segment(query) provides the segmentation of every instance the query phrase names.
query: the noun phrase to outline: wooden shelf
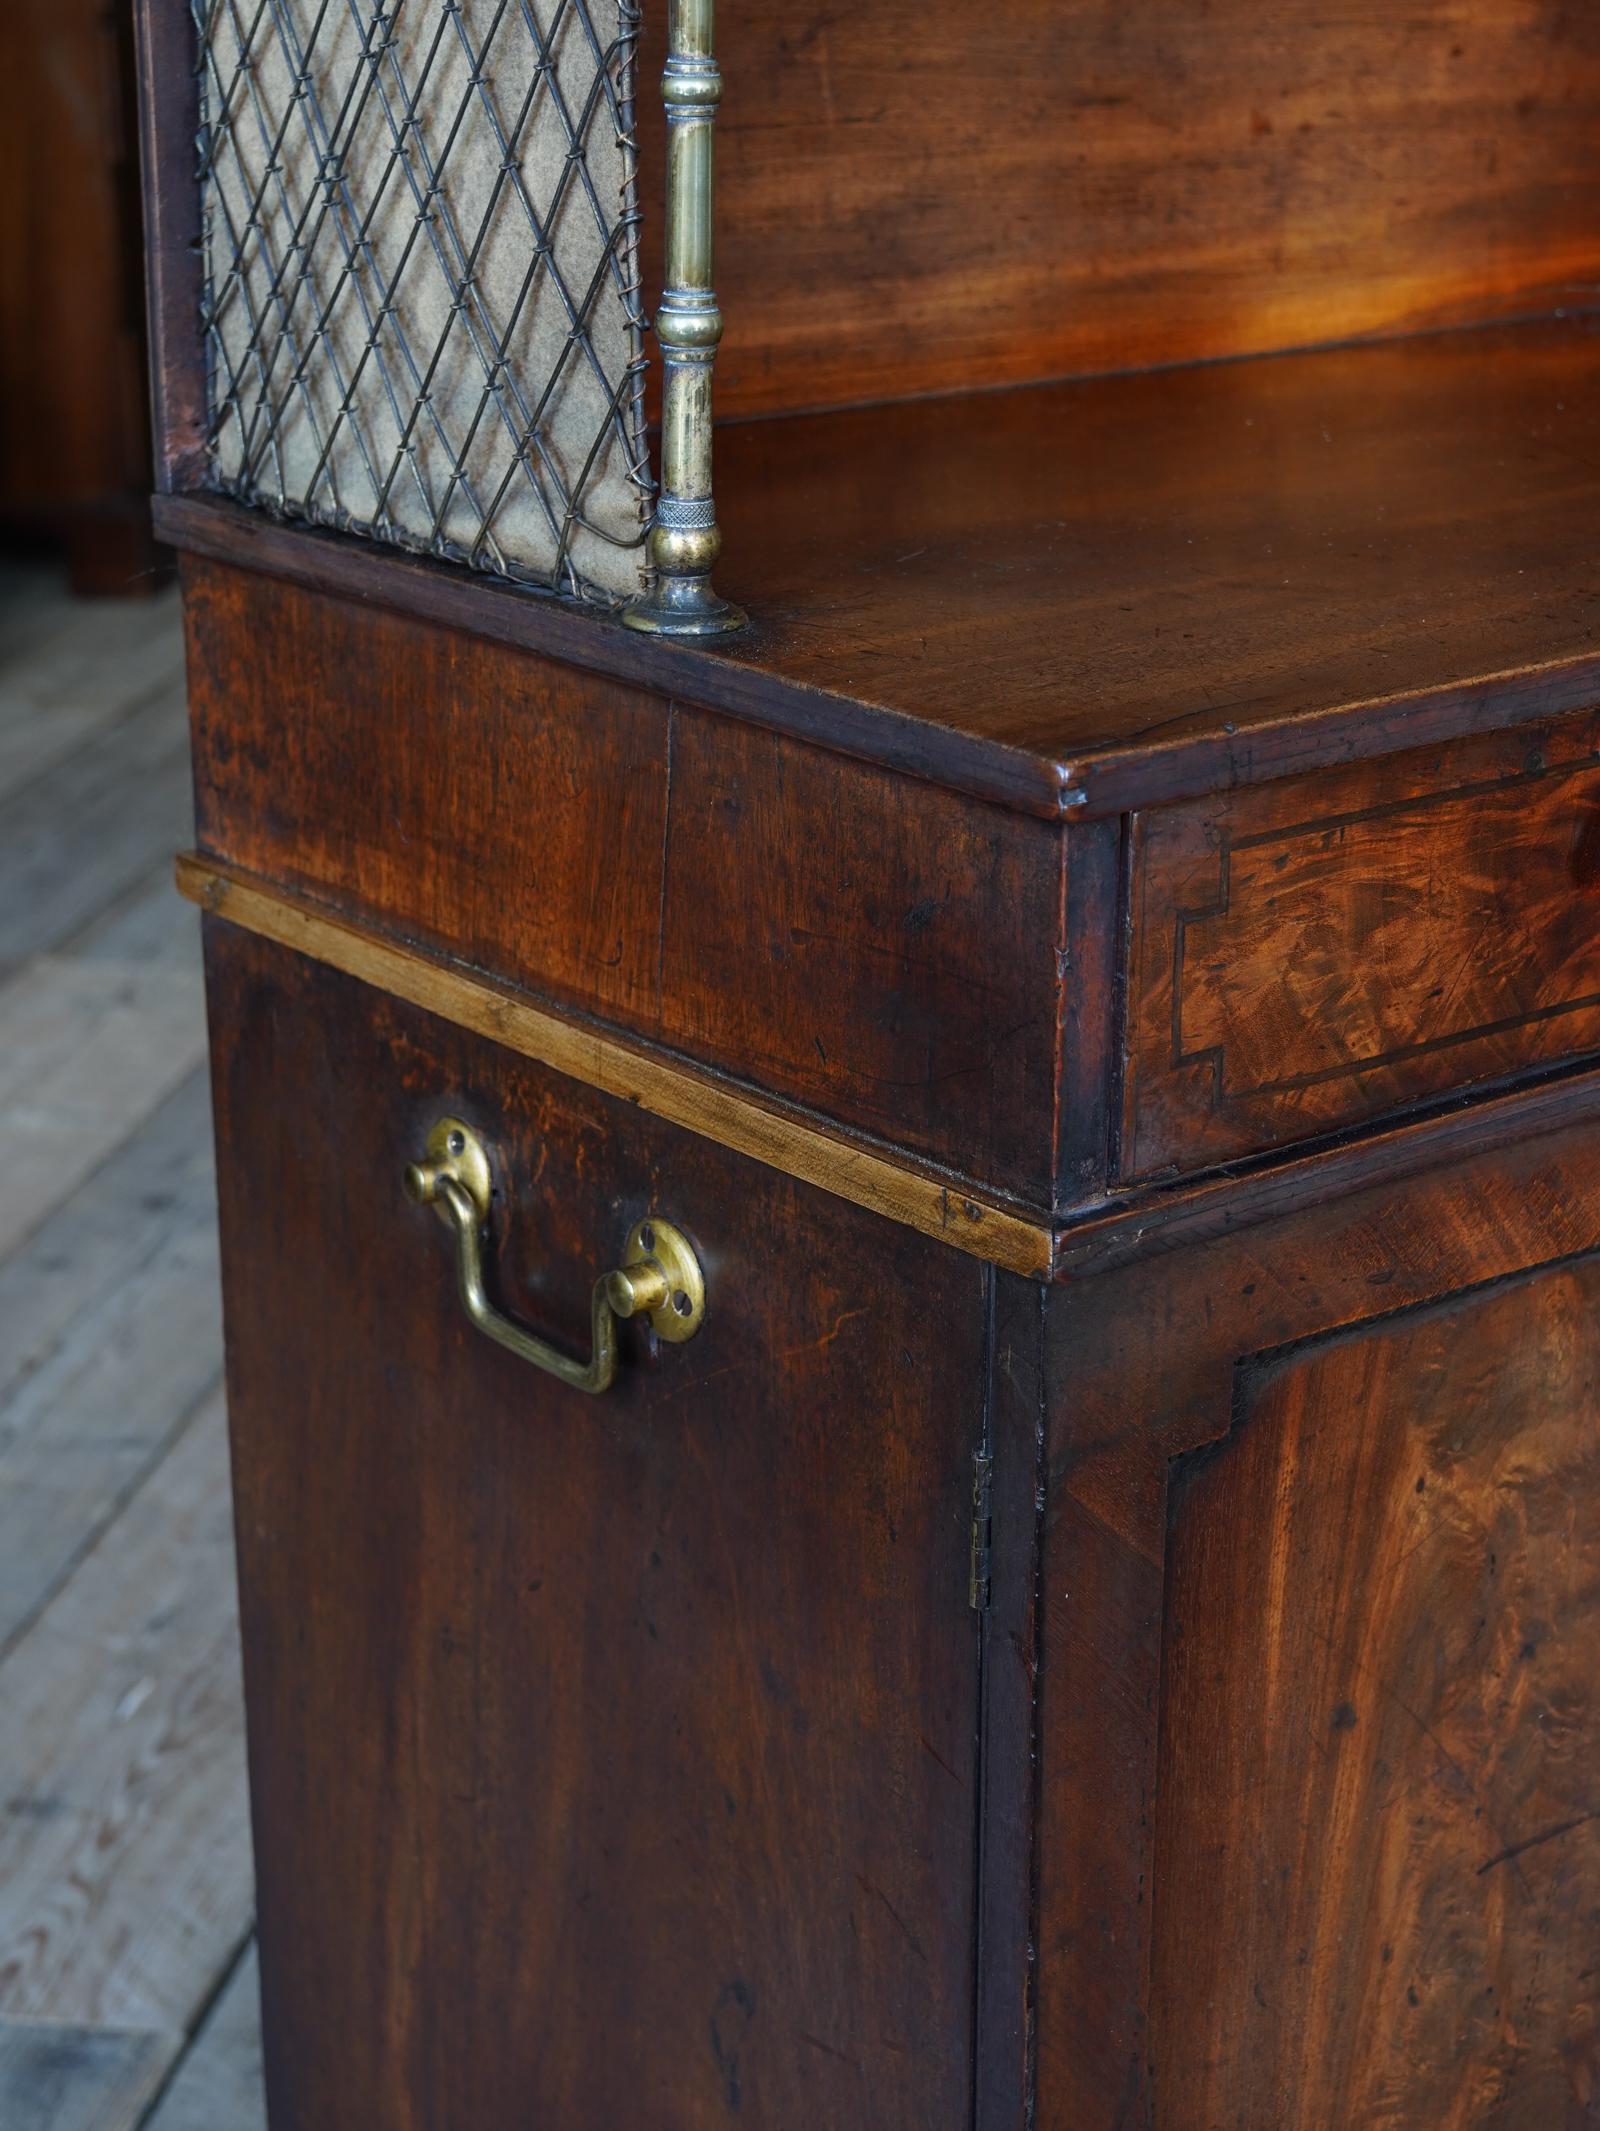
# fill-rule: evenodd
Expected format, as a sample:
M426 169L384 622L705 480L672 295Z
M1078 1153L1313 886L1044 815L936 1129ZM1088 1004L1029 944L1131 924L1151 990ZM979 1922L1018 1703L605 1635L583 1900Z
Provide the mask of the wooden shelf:
M1600 322L1585 317L728 427L719 435L718 498L727 537L722 583L760 622L723 656L768 677L927 721L1053 763L1099 807L1242 781L1394 745L1397 718L1422 741L1600 697Z
M287 527L204 495L157 498L156 530L178 547L382 605L690 700L1033 813L1087 818L1493 729L1600 703L1600 319L1587 316L1007 391L729 425L719 432L717 483L727 548L718 583L753 614L750 633L709 647L644 638L586 611L360 539Z

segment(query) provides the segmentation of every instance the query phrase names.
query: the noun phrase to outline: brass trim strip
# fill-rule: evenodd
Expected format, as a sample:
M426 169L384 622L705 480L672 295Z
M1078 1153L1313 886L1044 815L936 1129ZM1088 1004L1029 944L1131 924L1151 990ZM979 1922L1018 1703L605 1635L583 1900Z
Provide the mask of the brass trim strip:
M936 1176L886 1158L614 1038L561 1019L494 984L400 946L208 859L188 853L177 860L177 886L186 898L217 917L341 972L782 1173L1004 1269L1043 1281L1051 1276L1053 1237L1049 1224L953 1188Z

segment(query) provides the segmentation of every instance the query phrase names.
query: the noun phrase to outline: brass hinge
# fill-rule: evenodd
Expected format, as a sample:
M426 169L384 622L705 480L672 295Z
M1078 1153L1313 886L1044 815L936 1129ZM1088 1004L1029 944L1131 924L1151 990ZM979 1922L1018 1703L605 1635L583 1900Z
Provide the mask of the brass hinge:
M992 1512L992 1454L980 1450L973 1457L972 1512L970 1550L969 1601L971 1609L977 1612L986 1611L990 1601L990 1567Z

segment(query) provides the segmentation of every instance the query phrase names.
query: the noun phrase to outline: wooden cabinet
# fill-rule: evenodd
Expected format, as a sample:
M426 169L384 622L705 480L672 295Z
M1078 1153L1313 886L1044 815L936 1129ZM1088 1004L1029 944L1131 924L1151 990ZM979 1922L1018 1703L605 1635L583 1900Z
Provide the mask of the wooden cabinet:
M682 487L687 376L703 410L717 304L706 244L663 295L668 481L654 514L656 581L618 611L595 576L542 597L464 459L429 540L414 497L387 521L378 467L354 504L354 446L309 431L333 406L381 436L383 395L340 372L357 330L238 315L294 202L236 215L255 156L237 31L144 0L162 534L183 551L199 846L179 864L206 916L272 2131L1577 2131L1600 2122L1600 335L1568 308L1600 268L1597 41L1572 10L893 6L844 20L761 1L730 24L717 492ZM442 426L393 470L425 488L462 375L401 395L406 320L486 346L484 420L539 394L521 373L537 333L483 340L505 277L466 263L464 210L550 170L486 112L509 80L561 89L571 52L515 59L534 12L441 7L438 75L415 74L426 8L371 50L291 48L301 0L264 17L249 81L289 131L319 126L298 272L371 304L375 369L416 423ZM611 292L610 341L583 311L560 338L604 369L658 239L634 236L632 159L664 154L652 96L635 106L635 17L582 7L585 126L607 113L625 202L587 302ZM703 166L715 81L707 8L673 8L674 170ZM705 1282L703 1323L640 1318L622 1253L674 1223ZM717 561L744 634L654 634L685 553ZM513 408L518 470L549 472L572 442ZM617 435L640 446L655 387L614 379ZM442 82L462 96L459 162L431 157ZM417 254L451 283L397 294L386 264ZM592 1397L571 1381L614 1334L616 1370ZM550 295L560 234L517 255ZM256 174L295 185L305 142Z

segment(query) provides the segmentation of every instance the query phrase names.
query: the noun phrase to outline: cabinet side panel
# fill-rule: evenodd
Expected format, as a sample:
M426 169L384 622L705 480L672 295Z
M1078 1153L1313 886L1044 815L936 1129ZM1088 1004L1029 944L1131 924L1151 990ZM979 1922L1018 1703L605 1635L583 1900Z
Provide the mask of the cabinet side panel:
M641 2121L697 2131L736 2122L758 2131L965 2131L970 2121L977 1629L967 1603L971 1480L984 1370L984 1269L212 920L208 929L229 1363L269 2082L275 2125L299 2131L525 2131L533 2123L596 2131ZM483 1132L494 1155L491 1282L500 1305L581 1353L593 1278L647 1211L681 1223L707 1269L708 1318L691 1344L657 1353L629 1326L618 1382L598 1399L571 1392L470 1329L456 1299L446 1228L402 1195L399 1172L446 1110Z
M438 625L190 559L185 574L199 838L208 853L571 1008L587 1011L820 1115L935 1161L976 1184L1048 1204L1058 989L1056 938L1061 832L1057 826Z
M1152 2003L1157 2131L1293 2123L1299 2131L1425 2124L1440 2131L1545 2131L1590 2120L1600 2072L1600 1804L1594 1780L1600 1757L1600 1265L1593 1260L1375 1326L1241 1379L1238 1426L1223 1444L1179 1464L1170 1497Z

